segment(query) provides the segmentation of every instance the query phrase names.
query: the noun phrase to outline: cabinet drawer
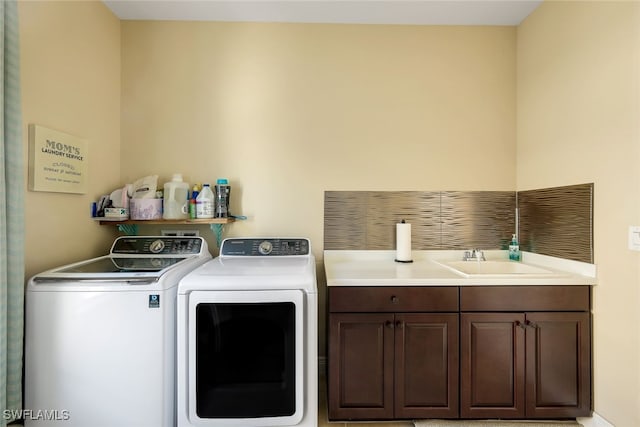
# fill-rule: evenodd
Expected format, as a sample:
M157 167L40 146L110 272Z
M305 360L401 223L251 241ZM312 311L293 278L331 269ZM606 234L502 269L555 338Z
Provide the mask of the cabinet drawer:
M449 312L458 311L458 287L394 287L329 287L329 312Z
M590 311L590 286L465 286L460 289L460 311Z

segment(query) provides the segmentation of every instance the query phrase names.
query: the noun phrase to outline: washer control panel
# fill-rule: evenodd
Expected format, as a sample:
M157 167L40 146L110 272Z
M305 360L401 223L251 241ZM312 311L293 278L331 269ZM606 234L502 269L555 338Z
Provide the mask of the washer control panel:
M191 255L200 254L203 246L203 241L201 237L170 237L166 236L158 237L152 237L132 236L130 237L119 237L114 243L111 250L111 254L150 255Z
M310 254L310 243L308 239L304 238L231 238L223 241L220 253L223 256L304 256Z

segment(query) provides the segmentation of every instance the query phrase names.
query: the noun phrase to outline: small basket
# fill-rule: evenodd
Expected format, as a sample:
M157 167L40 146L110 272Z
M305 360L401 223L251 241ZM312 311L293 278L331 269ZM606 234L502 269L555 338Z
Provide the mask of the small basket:
M153 220L162 218L163 208L163 199L140 199L132 198L130 201L130 218L133 220Z

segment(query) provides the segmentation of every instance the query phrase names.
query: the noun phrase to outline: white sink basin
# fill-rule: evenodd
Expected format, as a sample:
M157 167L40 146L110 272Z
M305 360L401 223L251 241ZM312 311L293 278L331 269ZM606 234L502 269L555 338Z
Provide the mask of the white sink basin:
M440 262L438 263L466 277L540 277L561 276L562 274L539 267L512 261L504 260L489 260L487 261L450 261Z

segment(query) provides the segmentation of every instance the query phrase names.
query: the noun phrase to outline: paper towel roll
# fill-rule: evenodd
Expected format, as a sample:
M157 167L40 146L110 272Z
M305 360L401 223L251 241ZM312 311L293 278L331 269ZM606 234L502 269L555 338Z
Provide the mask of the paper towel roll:
M403 219L402 223L396 223L396 261L401 262L412 262L411 245L411 224L407 223Z

